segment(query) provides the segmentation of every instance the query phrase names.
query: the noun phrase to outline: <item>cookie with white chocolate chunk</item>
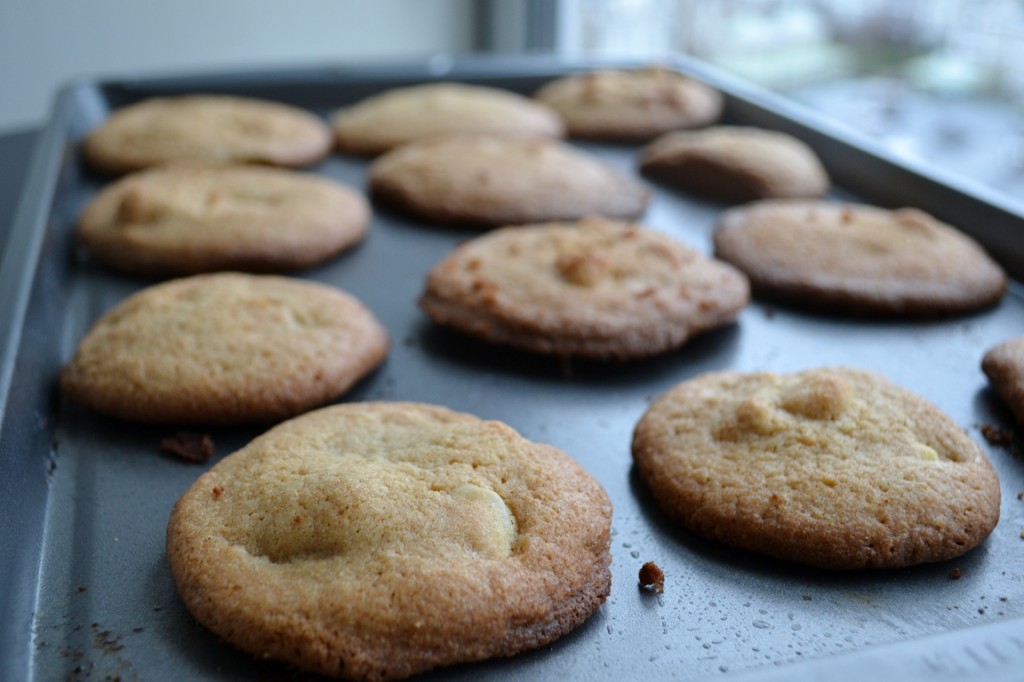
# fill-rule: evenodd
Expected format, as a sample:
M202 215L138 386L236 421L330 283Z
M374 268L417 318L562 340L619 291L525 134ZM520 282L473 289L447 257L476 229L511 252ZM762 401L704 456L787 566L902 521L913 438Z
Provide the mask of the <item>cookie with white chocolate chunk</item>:
M563 122L554 110L541 103L509 90L479 85L444 81L440 82L393 88L366 98L336 113L332 121L338 148L344 152L370 156L381 154L404 144L442 135L455 134L488 134L529 137L562 137L565 131Z
M437 323L481 339L534 352L567 357L627 359L656 355L678 348L694 335L731 323L750 299L747 278L730 266L710 259L660 232L625 222L592 218L573 223L546 223L502 228L462 244L430 270L419 305Z
M803 141L786 133L752 127L718 125L698 130L673 131L658 137L639 152L639 168L645 175L678 189L719 201L737 203L770 198L815 198L824 195L830 186L828 173L814 151Z
M217 273L170 280L138 291L101 316L88 331L59 375L63 395L98 413L130 421L155 424L244 424L288 418L340 396L385 360L389 346L387 331L374 314L353 296L334 287L316 282L278 276Z
M785 560L830 569L895 568L950 559L973 549L989 535L999 519L1000 491L997 475L983 452L954 421L928 401L874 373L847 368L821 368L789 374L724 372L705 374L677 385L651 405L635 428L632 449L638 472L667 516L685 528L713 540Z
M165 165L131 174L105 187L86 207L78 222L76 236L97 260L118 270L151 277L229 270L253 272L276 272L309 267L328 259L360 241L369 229L370 207L361 193L330 179L283 169L242 165L181 163Z
M713 123L720 115L723 105L723 97L717 90L674 70L663 68L641 69L602 69L569 75L547 83L534 94L535 99L555 109L565 121L569 134L575 137L606 140L643 141L676 129L695 128Z
M629 220L640 216L647 208L651 192L640 181L592 155L551 139L466 134L445 136L407 144L376 159L369 169L369 184L374 200L428 222L482 228L551 220L575 220L592 214Z
M598 609L609 593L611 504L601 485L561 450L527 440L505 424L417 403L353 403L322 409L281 424L228 457L198 479L175 505L167 530L167 555L181 599L199 622L234 645L261 658L284 660L312 673L352 680L393 680L445 665L511 655L544 645L573 630Z
M1019 424L1024 425L1024 335L1005 340L988 349L983 356L981 366L990 383L1011 411Z
M246 163L290 167L307 166L320 160L329 153L332 143L331 131L325 122L311 112L279 102L238 96L197 94L168 97L154 97L117 109L84 139L82 150L85 160L94 169L107 174L121 174L174 161L200 161L222 163Z
M919 210L910 208L888 210L865 205L823 201L767 200L727 210L721 216L713 234L716 255L747 273L756 294L834 313L922 317L965 313L996 304L1006 291L1006 276L1001 267L969 236Z

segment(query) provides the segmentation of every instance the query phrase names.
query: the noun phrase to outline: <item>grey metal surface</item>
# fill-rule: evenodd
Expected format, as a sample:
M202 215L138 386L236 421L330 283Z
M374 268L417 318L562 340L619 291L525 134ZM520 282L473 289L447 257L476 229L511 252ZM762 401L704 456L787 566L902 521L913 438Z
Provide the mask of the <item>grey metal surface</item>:
M1012 430L1012 418L989 389L977 365L986 347L1024 331L1023 219L980 197L964 194L828 134L811 116L714 74L701 72L730 93L730 121L787 128L812 140L843 185L834 196L919 205L943 217L1000 216L1000 231L967 219L961 225L994 245L1016 279L1001 306L976 315L926 322L873 321L823 317L754 302L735 325L702 337L669 356L632 364L563 363L485 346L429 325L415 305L426 270L469 232L435 228L379 210L366 243L325 266L296 275L335 284L357 295L376 312L392 334L393 350L384 365L342 400L421 400L507 422L529 438L554 444L579 460L607 489L614 503L612 597L583 628L547 647L511 659L457 667L432 674L436 678L555 679L863 679L864 675L910 679L1019 679L1024 665L1024 506L1024 457L1012 448L991 445L979 434L982 424ZM174 429L134 426L93 415L62 401L54 390L55 375L87 328L103 311L149 282L104 271L73 246L71 235L76 215L104 182L80 168L75 143L113 107L153 93L207 90L276 97L323 113L391 85L445 76L528 91L571 66L537 61L439 61L415 67L264 73L78 84L65 90L41 142L12 240L20 254L2 261L0 296L5 334L0 438L0 680L238 680L303 679L300 673L238 653L194 623L176 597L163 552L164 527L173 502L208 465L191 465L160 455L159 441ZM939 404L987 450L1003 484L1002 521L982 547L955 561L898 571L831 573L803 568L720 547L675 529L661 516L632 470L629 448L631 430L653 396L700 372L720 369L785 371L838 363L876 370ZM706 252L719 206L659 188L644 222ZM334 154L312 170L363 187L366 162ZM637 589L637 570L651 559L667 573L665 594L650 595ZM220 459L259 433L262 428L212 429ZM634 147L580 145L625 170L632 170Z
M6 246L8 234L21 193L27 163L30 158L39 132L31 128L16 132L0 134L0 261Z

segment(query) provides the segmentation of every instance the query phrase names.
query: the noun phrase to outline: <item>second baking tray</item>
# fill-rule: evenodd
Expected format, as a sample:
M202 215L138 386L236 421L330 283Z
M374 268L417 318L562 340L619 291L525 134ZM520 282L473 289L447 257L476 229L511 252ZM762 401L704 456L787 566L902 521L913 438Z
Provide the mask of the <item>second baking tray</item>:
M335 284L362 299L389 328L393 344L386 363L341 400L411 400L428 402L506 422L531 439L554 444L574 457L606 487L613 502L613 588L608 602L582 628L545 648L515 657L437 671L438 678L553 679L863 679L868 676L1013 679L1024 664L1024 500L1024 460L1012 447L986 442L981 428L1011 430L1013 422L978 370L983 350L1024 330L1024 220L996 198L895 161L790 105L690 62L678 62L726 92L726 122L786 130L812 143L837 181L833 197L889 205L916 205L974 234L1007 268L1015 281L1000 306L971 316L912 322L823 317L754 302L733 326L697 338L672 355L630 364L563 363L481 344L432 326L415 306L427 270L470 232L432 227L379 209L365 243L324 266L294 275ZM207 468L161 456L158 442L173 429L125 424L67 405L55 391L54 378L86 330L101 313L150 282L105 271L76 249L71 235L78 212L105 182L82 167L77 145L112 109L150 96L202 91L268 97L328 115L334 109L390 87L439 79L462 80L529 93L549 79L590 64L527 60L442 59L419 65L88 81L64 89L38 148L0 272L0 311L4 315L0 382L0 680L264 680L304 677L292 669L238 652L196 624L178 600L163 552L166 519L176 498ZM983 546L955 561L897 571L832 573L808 569L723 547L673 528L662 516L633 472L629 448L632 429L651 399L678 382L713 369L789 371L821 365L847 365L875 370L938 404L985 448L1002 479L1002 519ZM711 229L722 206L658 187L644 222L708 254ZM335 154L310 170L363 188L367 161ZM577 144L627 172L634 172L635 146ZM239 448L262 428L211 429L219 458ZM656 561L667 574L664 595L639 591L636 572L645 561Z

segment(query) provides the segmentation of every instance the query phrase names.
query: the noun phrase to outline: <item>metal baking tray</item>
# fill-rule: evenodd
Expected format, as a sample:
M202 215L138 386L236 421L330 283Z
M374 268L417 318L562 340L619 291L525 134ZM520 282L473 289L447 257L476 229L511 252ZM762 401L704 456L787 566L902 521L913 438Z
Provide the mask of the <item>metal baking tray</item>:
M507 422L529 438L560 446L600 480L613 499L613 589L607 602L582 628L546 647L513 658L459 666L426 675L441 679L624 679L859 680L868 678L1017 679L1024 677L1024 486L1024 457L1012 446L992 444L982 437L982 427L1013 431L1013 419L988 386L978 366L985 348L1024 331L1024 217L994 195L892 157L792 104L681 57L675 65L720 87L727 96L726 122L786 130L811 143L837 182L833 196L890 206L915 205L973 234L1003 263L1014 279L1007 298L995 309L968 316L913 322L825 317L754 302L731 327L697 338L676 353L638 363L566 363L487 346L432 326L415 306L428 267L473 232L431 227L380 209L364 244L332 262L296 276L333 283L363 299L389 328L394 345L386 364L341 400L422 400ZM76 248L71 235L77 214L104 182L81 165L77 145L114 108L150 96L190 92L222 92L284 100L322 114L389 87L440 79L482 83L528 93L554 76L599 64L536 59L436 58L417 64L84 81L63 88L35 152L0 274L0 680L242 680L305 679L293 669L238 652L196 624L177 598L164 555L165 526L172 504L203 470L262 431L263 427L210 430L219 454L203 466L161 455L158 443L174 429L129 425L66 404L55 389L55 376L93 320L115 303L151 282L104 271ZM678 382L713 369L788 371L837 363L875 370L938 404L985 448L1003 480L1001 522L983 546L954 561L895 571L830 573L779 562L708 542L670 526L632 471L630 433L651 399ZM708 253L712 226L722 206L659 188L644 222ZM367 161L335 154L311 170L362 187ZM635 146L579 144L625 171L634 172ZM655 561L667 574L663 595L638 590L637 571L645 561Z

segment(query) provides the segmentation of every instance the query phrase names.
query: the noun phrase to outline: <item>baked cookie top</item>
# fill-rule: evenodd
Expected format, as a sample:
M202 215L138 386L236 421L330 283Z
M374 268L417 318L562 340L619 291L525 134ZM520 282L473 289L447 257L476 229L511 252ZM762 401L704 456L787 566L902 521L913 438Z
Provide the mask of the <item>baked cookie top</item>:
M173 280L146 288L120 303L94 323L60 373L60 387L68 398L99 413L131 421L168 424L234 424L274 420L292 416L337 397L383 361L388 349L387 333L371 312L352 296L323 284L282 277L220 273Z
M698 333L731 323L750 299L746 278L732 267L709 258L659 232L623 222L593 218L574 223L554 223L505 227L462 244L429 272L420 305L434 321L485 340L542 353L577 357L626 359L653 355L677 348Z
M993 305L1002 297L1007 283L1003 270L970 237L918 210L906 208L892 211L868 206L819 201L762 201L723 212L714 231L715 254L749 275L755 294L770 296L839 313L883 315L925 316L961 313Z
M707 538L786 560L829 569L895 568L953 558L983 542L999 520L1000 489L996 473L980 448L950 418L926 400L876 374L847 368L821 368L785 375L727 372L706 374L681 383L657 400L638 422L632 443L637 470L666 514L680 525Z
M993 387L1010 409L1019 424L1024 425L1024 336L1018 336L1000 343L986 351L983 357L981 367Z
M800 140L785 133L749 127L713 126L700 130L671 132L657 138L642 149L639 156L640 171L650 177L680 189L718 200L737 203L766 198L810 198L823 196L831 185L827 173L813 150Z
M352 403L325 408L281 424L228 457L198 479L175 505L167 529L167 555L182 599L201 624L237 646L260 657L283 660L319 674L356 680L392 680L444 665L510 655L548 643L574 629L595 612L609 593L611 504L602 486L561 450L526 440L507 425L433 406L410 403Z
M223 270L270 272L306 268L328 259L362 239L369 226L370 208L362 193L325 178L288 170L254 166L180 163L139 171L106 186L84 209L77 227L77 237L98 260L111 267L142 276L182 275Z
M166 162L188 160L225 163L235 162L294 167L309 165L321 159L331 150L332 138L329 126L317 116L296 107L272 101L223 95L184 95L186 96L152 98L115 110L105 122L91 132L84 141L82 150L85 160L95 169L106 174L121 174Z
M471 133L560 137L564 135L564 125L558 115L547 106L511 91L491 87L448 82L442 82L391 89L365 99L337 113L332 121L338 148L345 152L362 155L377 155L406 143L438 135L457 133Z
M430 222L479 227L557 220L574 220L591 214L626 219L639 217L646 209L651 193L639 180L623 173L595 157L551 139L472 135L453 135L405 145L376 159L369 169L369 185L374 198L383 203Z
M585 138L632 141L647 140L672 130L705 126L716 121L720 115L723 103L721 94L715 89L678 72L663 67L631 70L605 69L569 75L546 84L535 93L535 99L553 108L563 117L570 135Z

